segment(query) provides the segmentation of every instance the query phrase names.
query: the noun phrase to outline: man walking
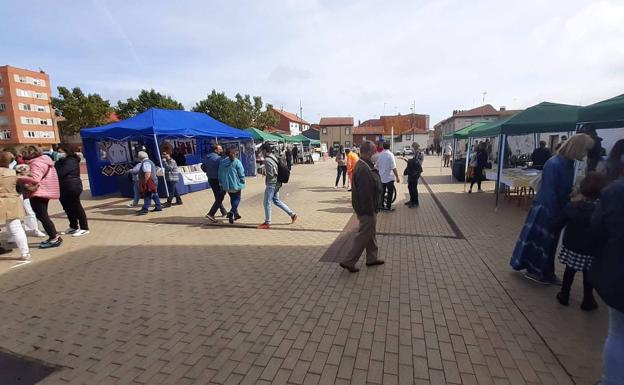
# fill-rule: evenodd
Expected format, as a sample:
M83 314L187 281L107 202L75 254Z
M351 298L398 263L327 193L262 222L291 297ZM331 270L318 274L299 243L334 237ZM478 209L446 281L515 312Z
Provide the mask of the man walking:
M383 260L378 259L378 249L376 237L376 212L379 202L382 190L380 177L378 172L371 161L372 156L376 150L373 142L365 141L360 148L360 158L357 163L353 173L352 196L352 205L359 222L359 229L354 239L353 244L344 261L340 263L340 266L352 273L358 272L360 269L355 266L365 248L366 250L366 266L372 266L384 264Z
M396 160L394 155L390 150L390 143L384 141L383 146L383 151L379 155L377 160L376 167L379 172L382 185L382 190L380 202L380 209L388 211L395 211L392 207L392 199L395 192L395 187L394 182L400 183L400 181L396 167ZM383 201L385 196L385 202Z
M279 191L282 186L282 182L279 180L278 175L279 166L277 157L272 152L271 144L265 143L260 147L262 155L263 155L266 175L265 182L265 190L263 203L265 212L265 221L257 227L260 229L269 229L271 224L271 205L272 203L287 213L291 219L291 223L294 223L297 219L297 215L283 202L279 199Z
M448 143L444 146L443 155L444 167L449 167L449 164L452 153L452 148L450 144Z
M147 153L141 150L137 155L139 160L141 163L141 167L139 171L139 176L140 190L144 196L144 204L141 210L137 211L137 215L146 215L149 211L151 204L151 200L153 199L156 207L151 211L162 211L161 203L158 194L158 178L156 172L156 166L149 158Z
M212 147L212 152L208 155L204 161L204 169L207 175L215 200L210 210L206 215L207 219L214 223L218 222L215 217L217 210L219 210L222 216L226 216L227 211L223 205L223 201L225 196L225 192L222 189L219 183L218 172L220 163L222 159L223 150L221 146L215 143Z
M408 180L408 188L410 199L405 204L410 208L419 207L418 188L417 190L418 181L423 171L422 164L424 160L424 156L420 150L420 146L417 142L413 142L412 147L415 155L407 161L407 166L404 172L404 176L407 176Z

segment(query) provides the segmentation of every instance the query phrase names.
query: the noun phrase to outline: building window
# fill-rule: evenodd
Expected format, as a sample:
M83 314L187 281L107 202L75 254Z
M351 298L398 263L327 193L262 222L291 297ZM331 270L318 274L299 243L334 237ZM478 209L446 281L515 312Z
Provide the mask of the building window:
M350 135L351 133L351 128L347 127L345 129L345 133L346 135Z
M18 103L18 108L23 111L32 111L31 106L30 104Z
M2 88L0 88L0 96L4 96L4 89Z
M322 134L325 134L326 136L327 132L327 128L322 128Z
M4 125L8 125L9 121L8 117L4 117L0 116L0 126Z
M50 123L49 119L40 119L39 122L40 125L51 125L51 121Z
M406 134L405 137L405 141L410 141L412 140L411 135Z
M11 132L7 130L2 130L4 131L0 131L0 140L7 140L11 138Z
M47 139L54 138L54 132L50 131L23 131L24 136L27 138L45 138Z
M19 89L16 89L16 92L17 96L24 97L33 97L33 95L31 91Z
M46 100L48 99L48 97L47 93L33 93L33 97L37 99L41 99Z
M6 104L4 103L0 103L0 112L2 112L6 110Z

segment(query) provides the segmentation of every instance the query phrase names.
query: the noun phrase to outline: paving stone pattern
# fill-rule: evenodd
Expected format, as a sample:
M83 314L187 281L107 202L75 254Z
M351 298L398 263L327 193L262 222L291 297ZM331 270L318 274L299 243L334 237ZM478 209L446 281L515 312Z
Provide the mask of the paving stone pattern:
M606 306L591 314L580 312L577 299L569 308L561 308L554 299L557 288L535 286L508 268L509 255L527 211L504 202L495 213L492 193L465 195L461 184L451 183L447 170L438 168L439 158L426 159L424 178L451 219L445 217L424 184L420 186L421 208L409 209L401 204L408 187L398 184L397 212L379 215L380 256L387 264L350 274L336 265L348 246L349 232L355 231L348 191L332 188L336 167L332 161L294 167L291 182L282 189L282 199L300 215L294 225L281 210L274 208L274 230L264 231L253 228L263 220L262 202L263 180L250 178L240 207L242 218L235 227L225 223L210 226L203 217L212 201L212 193L200 192L183 197L185 205L136 218L120 198L85 199L93 233L81 238L68 238L60 249L33 252L34 262L22 265L13 260L0 260L0 348L63 367L40 383L45 384L512 384L594 384L600 373L600 352L606 329ZM61 215L54 216L59 229L67 225ZM579 282L575 282L574 295L579 300ZM458 238L453 223L463 236ZM61 212L56 203L51 210Z

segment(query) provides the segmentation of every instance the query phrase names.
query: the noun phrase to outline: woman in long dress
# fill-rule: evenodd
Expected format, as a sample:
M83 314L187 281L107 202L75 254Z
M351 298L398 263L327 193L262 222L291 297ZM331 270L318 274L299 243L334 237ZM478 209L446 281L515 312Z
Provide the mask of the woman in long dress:
M542 175L541 186L530 210L514 249L510 264L514 270L526 270L525 277L543 284L554 284L556 280L554 269L555 254L561 230L556 223L565 205L569 202L574 180L574 161L584 159L589 149L594 145L593 140L586 134L577 134L564 143L556 156L551 157L544 166Z

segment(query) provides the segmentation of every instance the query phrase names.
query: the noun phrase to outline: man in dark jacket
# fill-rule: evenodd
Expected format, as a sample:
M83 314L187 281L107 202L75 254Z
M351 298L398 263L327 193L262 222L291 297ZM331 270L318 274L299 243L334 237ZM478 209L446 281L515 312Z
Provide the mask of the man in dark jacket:
M344 261L340 263L340 266L352 273L360 270L355 266L365 248L366 251L367 266L381 265L385 262L377 258L378 250L376 235L376 212L381 195L382 187L380 177L371 160L372 156L376 150L372 142L366 141L362 143L360 150L360 159L356 164L353 172L352 191L352 205L359 221L359 228L354 240L353 244Z
M212 190L215 200L209 211L206 215L207 219L214 223L217 222L215 215L217 211L220 211L222 216L224 216L228 213L223 204L225 193L220 186L218 176L218 171L220 163L223 158L223 150L221 146L215 143L212 147L212 152L204 159L203 166L208 178L209 184Z
M540 141L538 148L534 150L531 156L532 167L538 169L542 169L547 160L551 157L552 154L548 148L546 148L547 143L544 141Z

